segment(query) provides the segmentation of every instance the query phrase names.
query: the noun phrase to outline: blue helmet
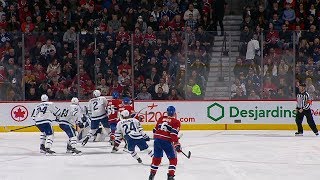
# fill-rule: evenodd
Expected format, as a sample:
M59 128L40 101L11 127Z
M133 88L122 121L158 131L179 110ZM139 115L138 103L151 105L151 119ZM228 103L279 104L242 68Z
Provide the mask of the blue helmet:
M124 97L123 100L123 104L130 104L130 100L131 102L130 98L126 97Z
M112 95L113 99L118 99L119 97L119 93L117 91L113 91L115 92L112 92Z
M176 111L174 106L168 106L167 111L168 116L174 116L175 112Z

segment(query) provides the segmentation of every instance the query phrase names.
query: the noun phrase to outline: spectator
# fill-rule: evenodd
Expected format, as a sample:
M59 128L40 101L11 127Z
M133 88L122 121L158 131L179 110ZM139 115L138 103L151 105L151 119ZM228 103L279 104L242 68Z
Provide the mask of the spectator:
M260 98L253 89L252 91L251 89L249 96L248 95L248 100L260 100Z
M246 55L246 59L247 61L250 60L254 60L256 56L256 55L260 56L260 47L259 43L257 39L257 35L255 34L254 33L253 37L248 43Z
M245 84L240 82L240 79L236 78L234 84L231 85L231 97L234 97L236 94L237 89L240 89L241 90L243 95L247 94L246 93L246 89Z
M239 42L240 49L240 53L241 55L245 55L246 54L248 42L250 41L252 37L252 33L250 31L248 26L246 26L248 25L244 26L243 30L240 35L240 44Z
M159 83L155 85L155 93L158 93L158 90L160 86L161 88L163 92L163 93L168 94L169 92L169 87L167 83L164 82L166 81L162 78L160 78Z
M200 12L199 13L198 9L194 8L193 4L192 5L190 2L189 7L187 11L185 11L183 20L184 19L186 21L190 19L191 18L192 18L196 21L200 21L201 17ZM189 15L192 14L192 16Z
M197 99L201 97L202 93L200 86L192 79L189 79L187 86L191 87L192 91L194 97L197 97Z
M52 52L56 53L56 49L54 45L53 45L51 40L50 39L46 41L46 45L45 43L41 48L41 50L40 54L46 56L48 56L50 51L54 51Z
M144 34L147 30L147 23L145 22L144 21L142 16L139 16L135 25L135 28L139 28Z
M241 72L245 74L247 74L247 70L248 71L246 66L247 65L243 64L243 61L239 56L236 61L236 63L233 69L234 75L235 77L239 77Z
M286 4L286 5L285 9L286 8L283 12L282 19L284 21L289 21L290 23L294 23L293 22L296 18L295 13L296 12L292 9L290 4Z
M30 32L34 32L33 31L35 28L35 26L32 22L32 20L30 16L27 16L26 19L26 21L23 21L22 25L21 23L21 28L22 32L28 32L26 33Z
M221 30L221 34L223 37L224 33L224 29L223 22L225 11L225 7L226 9L227 4L225 0L216 0L215 2L214 0L213 7L212 5L214 14L212 16L214 20L214 31L217 32L217 27L219 21L219 25Z
M168 100L183 100L183 99L178 93L176 89L171 89L168 97Z
M164 93L162 88L160 87L158 87L158 88L152 99L155 100L166 100L167 99L167 95Z
M151 92L150 94L147 90L147 87L146 86L142 86L141 88L141 92L139 93L138 94L136 98L136 99L141 100L152 100L152 97Z
M118 21L118 16L115 14L112 15L112 21L111 19L108 23L108 27L113 29L113 31L118 31L119 27L120 29L121 24L119 20Z
M73 27L70 27L70 29L64 33L63 37L63 41L69 43L69 46L73 47L75 42L77 41L77 34L75 32L75 27L71 26Z
M26 96L26 100L33 101L37 101L39 98L39 96L36 92L36 88L35 87L31 87L27 93Z
M99 85L95 88L100 90L102 95L104 96L108 96L106 95L110 94L110 88L107 84L106 79L103 78L102 80L101 78L100 85Z

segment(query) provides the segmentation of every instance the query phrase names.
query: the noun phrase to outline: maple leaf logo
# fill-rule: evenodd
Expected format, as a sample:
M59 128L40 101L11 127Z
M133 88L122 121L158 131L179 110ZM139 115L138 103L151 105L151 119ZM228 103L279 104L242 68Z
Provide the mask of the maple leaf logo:
M16 118L18 118L19 119L24 117L24 115L26 112L21 110L21 108L18 108L18 111L14 111L15 117Z
M26 120L28 116L28 109L24 106L20 105L15 106L14 108L12 108L11 112L11 116L13 120L20 122Z

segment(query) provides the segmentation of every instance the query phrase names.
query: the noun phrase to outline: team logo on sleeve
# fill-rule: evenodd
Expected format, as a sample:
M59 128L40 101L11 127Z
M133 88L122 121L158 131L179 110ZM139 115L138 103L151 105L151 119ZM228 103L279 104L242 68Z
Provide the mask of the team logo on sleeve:
M11 116L14 121L21 122L25 120L26 120L26 119L28 116L28 111L26 107L21 105L16 105L18 106L13 107L11 111Z

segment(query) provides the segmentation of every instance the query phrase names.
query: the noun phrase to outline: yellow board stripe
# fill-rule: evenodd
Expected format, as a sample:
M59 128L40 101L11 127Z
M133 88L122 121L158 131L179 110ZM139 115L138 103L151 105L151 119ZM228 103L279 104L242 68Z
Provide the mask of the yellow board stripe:
M295 124L182 124L181 129L182 130L295 130L297 129ZM23 127L24 126L0 126L0 132L8 132L13 129L15 129ZM32 127L27 128L14 132L38 132L39 130L34 126ZM152 131L155 125L151 124L149 125L142 125L145 131ZM54 131L57 132L62 132L62 130L57 126L53 126ZM305 130L310 130L309 126L305 123L303 126ZM317 125L318 129L320 129L320 125Z

